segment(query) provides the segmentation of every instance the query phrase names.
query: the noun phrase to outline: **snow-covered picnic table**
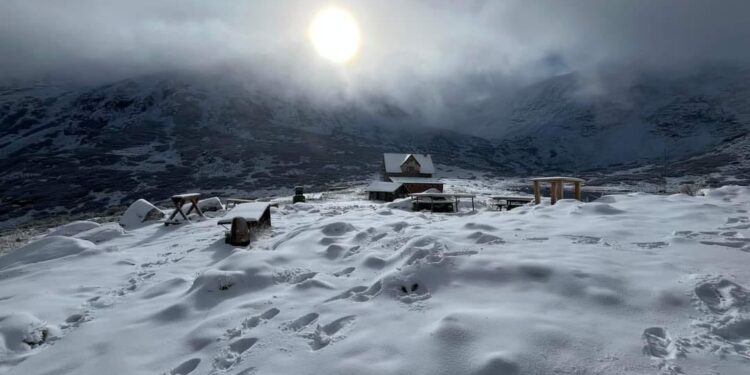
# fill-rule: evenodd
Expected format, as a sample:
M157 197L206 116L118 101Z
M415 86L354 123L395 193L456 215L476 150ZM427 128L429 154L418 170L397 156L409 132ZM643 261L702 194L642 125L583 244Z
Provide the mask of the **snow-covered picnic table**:
M525 196L491 196L490 199L492 200L491 205L501 211L504 206L508 210L525 205L533 201L534 199L533 197Z
M204 217L203 213L198 206L198 202L200 198L200 193L187 193L183 194L174 195L170 198L175 206L175 209L166 222L165 220L165 225L175 224L179 224L178 220L173 220L178 212L185 220L185 221L189 222L188 216L194 208L200 217ZM190 204L190 207L186 213L182 213L182 207L186 204Z

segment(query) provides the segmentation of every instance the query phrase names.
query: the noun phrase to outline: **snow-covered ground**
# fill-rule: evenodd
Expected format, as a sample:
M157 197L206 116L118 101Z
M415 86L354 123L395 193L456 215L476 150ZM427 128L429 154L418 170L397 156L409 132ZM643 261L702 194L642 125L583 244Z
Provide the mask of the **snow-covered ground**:
M260 235L247 249L223 244L224 231L215 217L167 228L158 221L125 231L116 224L74 223L0 258L0 371L13 374L532 374L749 374L750 362L750 187L724 187L697 197L683 195L659 196L640 193L606 196L590 204L565 199L554 206L528 206L508 212L494 212L479 204L477 211L454 214L411 212L398 203L377 204L346 193L328 194L304 204L282 204L272 211L273 228ZM458 190L481 189L481 183L474 182Z

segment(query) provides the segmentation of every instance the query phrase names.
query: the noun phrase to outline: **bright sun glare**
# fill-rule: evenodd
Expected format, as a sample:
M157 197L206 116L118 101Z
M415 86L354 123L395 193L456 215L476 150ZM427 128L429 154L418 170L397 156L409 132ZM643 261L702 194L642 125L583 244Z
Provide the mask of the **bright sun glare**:
M336 63L345 63L354 57L359 49L360 41L360 32L356 21L350 13L344 10L337 8L330 8L316 13L309 30L309 35L316 50L321 56Z

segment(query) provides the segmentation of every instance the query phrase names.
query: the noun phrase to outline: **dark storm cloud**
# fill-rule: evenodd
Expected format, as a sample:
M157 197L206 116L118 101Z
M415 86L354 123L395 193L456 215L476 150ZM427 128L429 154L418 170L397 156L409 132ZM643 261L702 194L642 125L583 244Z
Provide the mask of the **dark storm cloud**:
M249 70L280 84L317 92L351 95L373 92L383 93L400 100L417 100L427 106L440 106L445 98L439 92L466 87L465 82L477 82L478 93L511 87L565 71L595 71L604 65L679 70L714 62L747 63L750 58L750 1L737 0L709 1L686 0L586 0L426 1L362 1L274 0L252 1L142 0L120 1L94 0L4 0L0 2L0 79L24 79L44 77L70 80L101 81L176 69L226 69ZM305 34L310 19L317 10L333 4L350 10L360 22L363 37L361 54L346 67L333 66L315 55Z

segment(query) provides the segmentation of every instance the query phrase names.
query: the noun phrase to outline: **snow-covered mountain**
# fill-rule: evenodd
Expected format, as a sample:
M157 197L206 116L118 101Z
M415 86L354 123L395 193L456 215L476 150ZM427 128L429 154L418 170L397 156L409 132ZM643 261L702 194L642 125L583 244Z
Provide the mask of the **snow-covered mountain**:
M642 165L667 154L669 159L678 160L704 153L730 141L747 135L750 128L750 69L721 67L669 78L646 74L618 78L616 72L610 72L606 76L594 78L578 74L562 75L521 90L507 108L496 110L488 103L484 104L485 111L473 114L479 134L505 139L501 147L511 153L527 153L528 159L550 167L558 166L581 170L605 167L621 168L623 164Z
M482 139L444 130L415 126L404 111L387 103L376 103L366 109L356 106L318 107L301 100L269 94L222 77L199 77L169 76L128 80L101 87L72 90L46 85L27 88L5 88L0 91L0 161L3 172L0 182L4 195L0 208L0 221L16 216L22 211L33 210L31 216L42 216L64 208L82 212L127 204L140 197L160 200L180 191L195 190L237 193L243 197L302 184L312 188L331 187L346 181L369 179L377 170L384 151L416 151L435 152L438 162L485 169L495 169L493 143Z
M336 105L322 104L264 86L236 80L229 74L200 75L165 74L136 78L97 87L74 88L44 84L0 88L0 190L0 219L6 227L16 222L8 219L44 217L59 212L101 212L103 207L118 208L144 196L157 201L177 192L196 190L249 197L289 189L298 183L317 189L368 179L377 171L382 152L399 151L432 152L436 163L502 175L524 176L560 172L597 176L659 163L666 151L671 163L703 157L699 170L683 167L685 173L706 176L727 165L740 166L720 173L747 174L748 129L750 122L750 69L723 68L667 79L644 75L628 79L626 84L611 84L602 90L581 75L572 74L555 77L519 91L511 102L488 99L446 112L443 124L453 123L453 131L430 126L421 112L378 98L357 102L343 100ZM622 173L623 178L653 179L659 172L654 168L646 173ZM727 180L719 175L716 184Z

